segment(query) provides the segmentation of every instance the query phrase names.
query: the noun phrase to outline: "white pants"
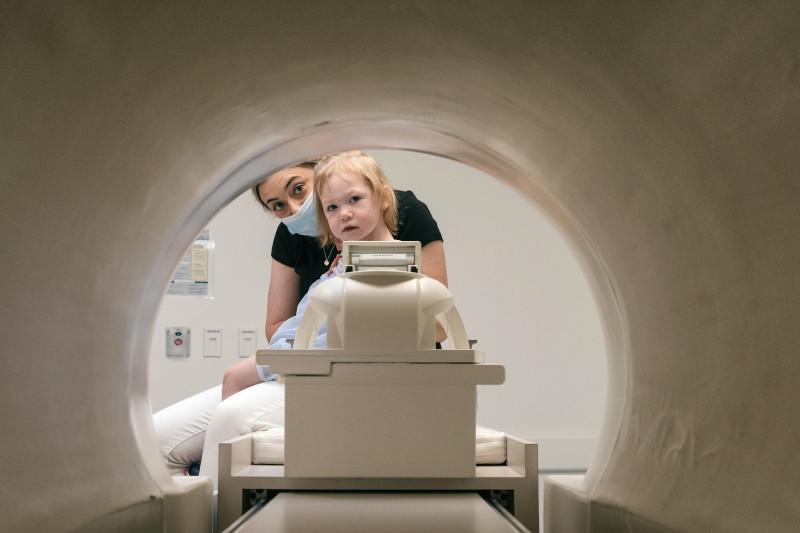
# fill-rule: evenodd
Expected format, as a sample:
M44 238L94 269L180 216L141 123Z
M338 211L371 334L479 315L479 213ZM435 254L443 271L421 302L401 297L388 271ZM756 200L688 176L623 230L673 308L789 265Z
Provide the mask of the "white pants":
M220 442L255 431L284 426L284 386L275 382L263 382L240 391L221 402L221 386L214 387L173 404L154 414L154 424L159 440L160 450L172 475L181 475L189 465L202 459L200 474L211 478L216 488L218 475L218 454Z

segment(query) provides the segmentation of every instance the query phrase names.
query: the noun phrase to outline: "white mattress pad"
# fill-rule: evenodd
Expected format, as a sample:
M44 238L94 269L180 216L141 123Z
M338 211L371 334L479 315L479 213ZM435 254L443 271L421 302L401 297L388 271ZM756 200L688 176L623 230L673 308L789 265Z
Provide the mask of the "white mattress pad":
M259 464L280 465L284 464L284 427L276 427L252 433L252 464ZM506 460L506 437L505 433L481 427L476 427L476 465L495 465L504 464Z

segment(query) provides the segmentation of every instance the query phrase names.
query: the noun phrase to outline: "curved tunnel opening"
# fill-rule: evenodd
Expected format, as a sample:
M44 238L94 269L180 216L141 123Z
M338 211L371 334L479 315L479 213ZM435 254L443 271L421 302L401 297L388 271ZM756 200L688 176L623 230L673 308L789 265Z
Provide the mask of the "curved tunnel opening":
M548 212L577 252L604 320L608 355L608 401L597 454L588 475L588 525L563 530L612 530L646 521L679 530L789 529L797 522L798 438L792 407L797 405L797 239L798 7L789 1L760 7L615 4L610 6L512 2L506 5L427 3L358 4L359 17L344 16L340 3L311 2L282 10L269 3L189 11L181 3L108 9L69 4L7 10L2 63L12 75L0 90L7 105L2 218L6 227L3 288L7 301L3 455L6 461L5 519L10 529L73 530L106 518L126 531L136 524L163 525L165 494L173 487L156 448L148 399L147 362L155 315L165 284L183 251L214 213L246 187L247 179L225 179L243 162L264 154L266 171L316 153L355 147L400 148L438 153L498 176ZM43 335L59 344L44 347Z
M172 230L172 239L155 263L140 310L137 331L147 331L153 335L137 335L134 350L134 377L131 388L134 398L147 399L150 393L147 383L151 336L158 340L163 332L154 330L154 320L167 285L178 259L195 237L217 213L264 176L306 157L350 149L411 151L429 154L461 163L499 181L543 213L572 251L594 297L594 306L603 326L607 356L605 418L589 473L600 467L614 433L622 398L620 384L625 382L621 353L614 343L623 338L620 329L624 322L620 315L609 314L609 309L614 309L612 282L605 274L602 263L571 217L547 191L529 184L535 183L536 169L522 167L486 146L473 146L453 135L448 135L409 123L372 123L333 127L323 124L320 131L267 148L219 179L211 189L199 193L182 224ZM162 471L159 449L150 435L151 422L148 402L132 402L139 426L147 428L141 435L140 448L149 459L148 464ZM487 353L489 360L504 363L504 355ZM533 283L525 279L511 279L512 283ZM448 262L451 273L457 270L455 263ZM452 196L452 201L458 201L460 195L456 191ZM518 386L514 394L521 394ZM520 245L531 246L529 241ZM423 192L420 199L427 200ZM202 340L196 335L195 342Z

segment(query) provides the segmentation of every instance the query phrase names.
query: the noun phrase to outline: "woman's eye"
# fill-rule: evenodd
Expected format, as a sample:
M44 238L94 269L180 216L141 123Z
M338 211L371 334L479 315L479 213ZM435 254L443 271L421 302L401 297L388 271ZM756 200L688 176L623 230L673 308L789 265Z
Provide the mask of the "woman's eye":
M271 205L270 209L274 212L278 212L284 209L286 205L282 202L275 202Z
M293 189L293 194L297 196L303 195L302 194L305 188L305 183L301 183L296 185Z

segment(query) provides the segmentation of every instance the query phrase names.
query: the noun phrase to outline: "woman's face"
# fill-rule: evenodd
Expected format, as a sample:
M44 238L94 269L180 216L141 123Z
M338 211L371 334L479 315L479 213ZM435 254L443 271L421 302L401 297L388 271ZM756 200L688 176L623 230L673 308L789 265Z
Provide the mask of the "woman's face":
M296 212L313 189L313 169L305 167L290 167L272 174L258 186L258 192L261 199L268 209L279 218L284 218L292 215Z

